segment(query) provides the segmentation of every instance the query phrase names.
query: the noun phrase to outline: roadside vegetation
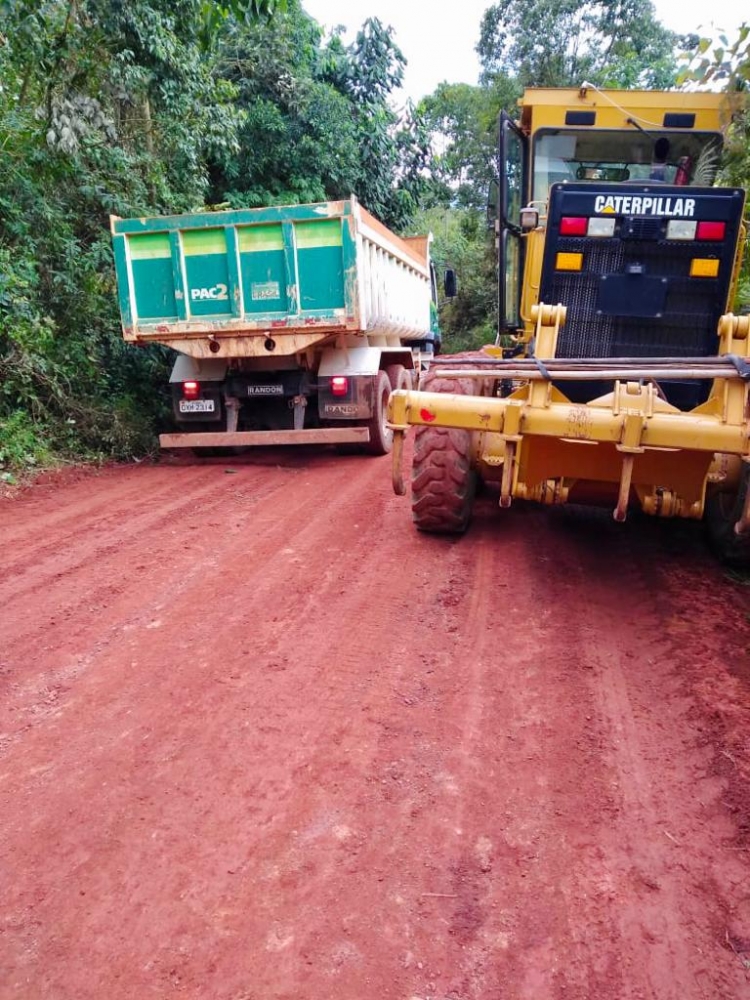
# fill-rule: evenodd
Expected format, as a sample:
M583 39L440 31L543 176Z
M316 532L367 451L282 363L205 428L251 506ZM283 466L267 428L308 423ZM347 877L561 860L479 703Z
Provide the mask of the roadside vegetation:
M109 215L136 216L213 207L248 207L357 196L365 206L398 232L433 231L435 260L460 271L460 295L441 310L446 348L460 350L492 340L495 321L495 250L487 219L488 192L495 175L496 122L502 108L512 112L523 86L575 84L586 78L601 86L676 86L688 52L692 77L712 75L734 90L748 87L748 31L717 50L695 36L679 38L658 23L649 0L574 3L570 0L501 0L484 12L478 45L483 71L478 86L445 82L413 107L398 97L405 60L389 29L374 17L365 22L354 42L346 45L338 34L326 37L298 0L131 0L126 5L103 0L0 0L0 422L0 478L9 481L21 470L75 458L123 458L150 452L156 428L168 419L165 388L170 363L166 349L128 349L121 340L109 234ZM725 170L731 182L748 186L750 122L743 113L730 140Z

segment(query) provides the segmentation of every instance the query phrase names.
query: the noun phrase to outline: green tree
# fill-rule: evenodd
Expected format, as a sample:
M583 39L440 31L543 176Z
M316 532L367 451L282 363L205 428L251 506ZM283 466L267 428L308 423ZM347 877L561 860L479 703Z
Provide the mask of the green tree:
M163 351L126 352L120 336L107 222L109 213L131 216L200 205L207 188L206 157L237 148L240 120L232 84L214 75L206 33L207 5L195 0L134 0L126 5L102 0L3 0L0 46L0 144L4 162L0 182L0 465L21 453L33 461L35 450L92 450L124 455L148 443L166 369ZM273 5L254 1L211 11L222 31L229 13L251 17Z
M240 206L311 201L357 195L364 205L388 225L400 228L413 216L424 183L423 172L427 156L427 137L415 109L408 107L400 117L391 105L391 95L402 79L404 60L389 32L375 18L366 22L353 44L346 47L337 33L324 44L319 25L304 12L297 0L290 0L286 12L261 27L232 24L220 48L217 72L237 90L236 106L243 112L238 153L231 149L211 161L211 200Z
M680 39L657 21L651 0L500 0L484 11L477 48L486 80L499 73L507 73L524 86L555 86L578 85L586 78L600 86L663 88L674 85L677 69L675 50Z
M413 216L424 188L423 171L428 159L428 136L419 112L409 104L400 117L390 104L392 92L401 85L406 60L392 37L392 31L374 17L364 23L353 44L340 52L340 58L330 67L330 80L351 100L361 171L356 192L366 206L386 224L398 229L407 224Z
M440 274L447 267L455 268L459 278L458 295L453 299L440 301L440 319L444 352L454 352L473 349L494 341L497 328L497 268L492 236L487 229L483 215L472 209L443 206L435 206L419 212L412 227L414 232L432 232L434 239L431 253Z
M236 89L236 105L242 115L238 152L230 149L210 160L211 200L239 206L300 202L347 196L355 189L360 173L356 131L350 99L328 79L330 63L338 58L336 40L330 52L323 46L320 27L302 9L297 0L291 0L286 11L264 25L249 25L232 21L219 48L216 72Z
M420 102L419 109L429 133L433 151L428 171L433 182L432 196L445 203L485 210L491 183L497 176L498 116L503 109L514 113L520 90L516 83L503 75L482 86L442 82L434 92Z

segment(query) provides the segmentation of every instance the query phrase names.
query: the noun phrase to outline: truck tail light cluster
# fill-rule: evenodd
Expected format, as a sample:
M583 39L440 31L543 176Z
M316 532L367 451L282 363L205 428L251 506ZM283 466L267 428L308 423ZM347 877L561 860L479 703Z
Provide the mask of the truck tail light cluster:
M331 378L331 392L333 396L337 396L339 397L347 395L349 387L349 382L347 377L343 376L335 376Z
M182 387L183 397L186 399L196 399L200 394L200 385L199 381L190 380L182 382Z

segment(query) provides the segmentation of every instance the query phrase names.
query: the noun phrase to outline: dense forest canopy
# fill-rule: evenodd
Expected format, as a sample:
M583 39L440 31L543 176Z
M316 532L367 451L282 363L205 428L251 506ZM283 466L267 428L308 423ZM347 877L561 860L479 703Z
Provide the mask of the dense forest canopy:
M485 11L480 28L479 53L485 78L500 72L514 78L522 85L544 87L574 85L586 79L600 86L663 88L673 86L677 74L676 53L678 47L691 42L667 30L656 20L651 0L500 0Z
M405 60L391 31L373 16L349 45L336 30L326 37L298 0L0 0L0 439L0 476L10 477L16 467L46 461L50 454L131 455L151 448L154 428L164 417L167 351L126 349L121 341L107 218L187 211L209 205L251 206L356 196L388 225L402 231L434 229L436 257L461 269L461 294L442 316L448 343L460 347L491 336L494 322L494 253L484 217L488 186L495 173L496 121L501 108L513 109L523 85L579 83L584 76L602 85L673 86L678 82L681 50L694 50L693 75L724 74L730 86L747 86L747 33L716 51L696 38L678 38L657 22L650 0L502 0L488 7L476 32L483 71L479 85L445 82L415 107L398 100ZM729 146L734 182L748 177L746 131Z

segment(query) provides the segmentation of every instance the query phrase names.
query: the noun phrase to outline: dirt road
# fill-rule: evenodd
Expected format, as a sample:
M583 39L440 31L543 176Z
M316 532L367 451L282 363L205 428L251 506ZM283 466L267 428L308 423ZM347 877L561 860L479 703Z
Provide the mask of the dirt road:
M313 452L275 452L223 464L115 468L37 487L0 502L0 997L66 1000L181 997L238 1000L677 1000L750 997L750 589L715 566L693 527L647 521L616 526L606 514L515 508L499 517L491 495L480 500L471 533L460 542L416 535L406 502L391 495L388 461Z

